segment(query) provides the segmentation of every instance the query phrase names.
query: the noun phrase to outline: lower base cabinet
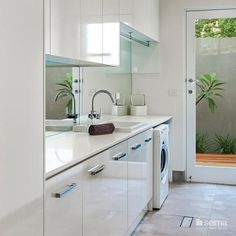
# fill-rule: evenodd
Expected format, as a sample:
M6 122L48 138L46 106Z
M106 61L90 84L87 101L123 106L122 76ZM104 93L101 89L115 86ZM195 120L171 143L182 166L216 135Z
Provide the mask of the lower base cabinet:
M137 135L132 138L128 139L128 227L131 228L135 227L140 215L144 214L147 210L147 206L152 198L152 167L153 151L152 153L153 145L153 130L149 128L149 130Z
M123 142L110 149L83 163L83 236L122 236L126 235L127 227L127 142Z
M147 205L151 199L152 195L152 130L148 130L129 139L109 149L46 181L46 199L45 232L45 236L127 236L128 232L136 226L138 217L147 210Z
M46 187L45 210L45 236L82 236L82 191L81 170L82 166L78 165L46 181Z

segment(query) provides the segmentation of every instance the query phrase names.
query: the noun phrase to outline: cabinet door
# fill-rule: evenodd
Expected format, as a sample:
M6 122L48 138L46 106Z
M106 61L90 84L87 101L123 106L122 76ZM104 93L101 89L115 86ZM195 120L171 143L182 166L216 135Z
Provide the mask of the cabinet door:
M130 26L133 26L134 7L134 2L138 0L120 0L120 21Z
M143 156L145 156L147 165L146 166L146 171L145 175L146 181L145 201L146 204L148 204L152 198L153 190L153 129L149 129L151 130L146 131L143 136L145 138L141 141L143 141Z
M80 35L81 37L80 30L80 0L51 0L51 54L57 56L75 59L80 59Z
M143 154L143 141L144 137L143 133L128 140L128 227L131 227L133 223L135 223L136 218L141 214L144 209L146 205L146 199L145 201L146 193L146 176L147 162L146 158Z
M139 31L152 38L158 40L159 17L159 0L135 0L134 3L133 7L134 11L133 20L133 27Z
M102 4L102 0L81 0L81 60L97 63L102 63L103 57L103 48L102 50L103 44L103 17L102 13L103 9Z
M127 142L124 142L96 156L83 163L83 236L99 236L103 235L110 236L119 236L126 235L127 227Z
M159 39L159 0L120 0L120 21L125 23L131 26L138 31L139 31L148 36L158 41Z
M117 66L120 64L120 27L119 20L120 22L119 9L119 0L103 0L103 64Z
M66 171L51 179L46 182L46 187L45 220L45 236L72 236L76 235L78 236L82 236L82 188L80 179L81 167L79 164L78 166Z

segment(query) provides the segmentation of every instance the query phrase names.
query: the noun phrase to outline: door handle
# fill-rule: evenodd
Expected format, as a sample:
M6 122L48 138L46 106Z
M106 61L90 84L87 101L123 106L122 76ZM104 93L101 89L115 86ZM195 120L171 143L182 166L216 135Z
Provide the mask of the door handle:
M191 78L187 81L190 83L194 83L194 82L198 83L199 81L200 80L195 80Z
M53 197L58 198L62 198L64 197L71 192L77 189L78 187L79 186L75 183L74 183L67 185L67 187L63 190L61 192L57 192L53 194Z
M88 171L91 175L95 175L101 172L105 169L105 165L103 164L99 164L101 165L98 165L88 170Z
M149 139L145 139L146 144L147 143L151 141L153 139L151 138L147 138Z
M119 160L126 156L128 154L121 152L113 156L114 161L115 160Z
M133 150L136 150L140 148L142 145L140 144L136 144L130 148Z

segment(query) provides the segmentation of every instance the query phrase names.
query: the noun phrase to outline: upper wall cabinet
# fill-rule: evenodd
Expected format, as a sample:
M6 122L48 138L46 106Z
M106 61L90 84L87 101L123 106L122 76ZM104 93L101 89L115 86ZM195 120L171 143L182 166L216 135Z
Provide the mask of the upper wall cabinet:
M124 23L129 25L140 32L157 41L159 41L159 0L120 0L120 21Z
M85 61L99 63L103 64L103 25L102 27L103 21L103 4L102 0L81 0L81 54L80 59Z
M103 64L118 66L120 63L120 27L119 20L120 22L119 7L119 0L103 0Z
M82 65L95 65L100 64L116 66L120 65L120 21L132 27L141 33L148 36L149 39L158 41L158 0L45 0L45 50L51 62L68 63ZM64 60L66 59L73 59L71 60Z
M51 0L50 8L51 10L51 25L50 29L51 33L51 49L50 54L63 57L77 59L80 57L80 0Z

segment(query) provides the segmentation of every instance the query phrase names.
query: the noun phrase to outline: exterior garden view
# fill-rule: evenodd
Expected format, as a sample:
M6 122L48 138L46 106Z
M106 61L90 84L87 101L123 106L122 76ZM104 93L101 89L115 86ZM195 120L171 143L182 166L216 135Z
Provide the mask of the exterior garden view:
M236 166L236 18L230 18L228 19L204 19L196 21L196 62L197 84L196 111L196 161L198 165L229 166Z

